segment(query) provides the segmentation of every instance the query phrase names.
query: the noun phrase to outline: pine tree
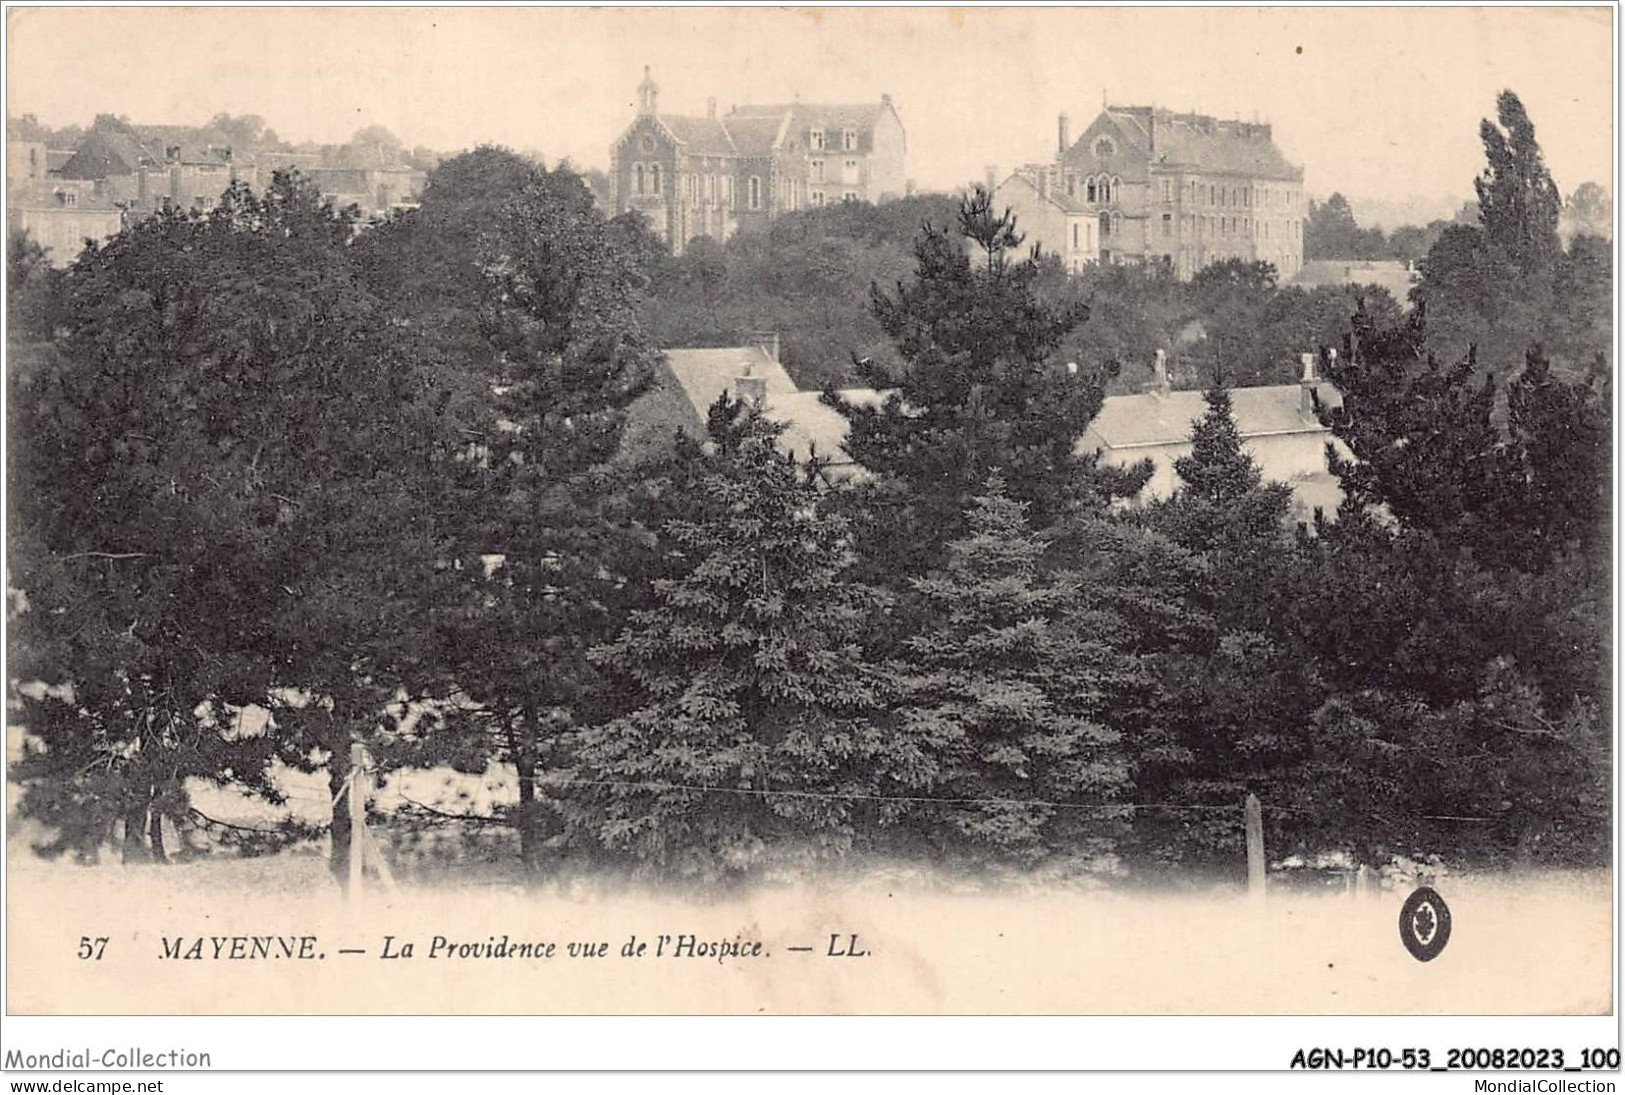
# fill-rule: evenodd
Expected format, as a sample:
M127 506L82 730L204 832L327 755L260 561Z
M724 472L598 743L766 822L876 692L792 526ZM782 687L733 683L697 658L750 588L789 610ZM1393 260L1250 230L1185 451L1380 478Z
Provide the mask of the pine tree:
M1292 492L1285 484L1265 482L1258 465L1242 446L1226 389L1207 391L1208 412L1192 429L1192 451L1174 463L1181 482L1171 497L1152 506L1147 519L1193 555L1197 565L1179 593L1194 618L1203 622L1166 661L1174 670L1166 714L1188 762L1179 768L1165 768L1157 796L1194 804L1234 804L1248 791L1270 800L1276 781L1289 781L1307 751L1307 726L1320 695L1302 650L1286 623L1287 576L1301 564L1286 525ZM1156 844L1179 855L1236 852L1242 835L1231 814L1198 812L1156 818Z
M372 245L373 276L397 303L400 322L415 326L432 317L440 366L459 395L450 412L464 445L442 480L435 608L430 618L442 675L441 691L460 697L425 733L396 747L393 762L483 769L492 759L515 766L519 800L514 815L523 863L534 869L557 826L540 794L539 774L565 762L559 741L575 720L596 718L599 681L585 654L616 631L626 567L622 555L636 551L637 533L623 513L618 483L604 468L619 446L626 409L650 382L655 355L638 321L640 272L578 177L566 168L550 171L497 148L482 148L447 161L432 175L423 206L388 227Z
M1477 379L1474 354L1446 367L1427 350L1427 329L1420 309L1398 327L1379 331L1363 313L1358 314L1341 360L1328 362L1328 376L1342 395L1341 407L1323 409L1322 418L1353 455L1350 461L1329 450L1328 463L1351 507L1381 506L1403 525L1445 532L1463 543L1499 529L1507 517L1505 468L1499 457L1501 435L1494 421L1495 387L1491 379Z
M559 791L571 830L583 841L658 870L708 875L746 869L771 850L840 851L852 846L858 818L871 807L843 795L864 794L885 762L886 741L875 723L883 682L864 662L858 643L877 596L845 578L853 560L847 523L823 512L821 497L804 470L777 450L779 427L752 408L726 433L684 506L692 516L669 522L660 533L661 547L679 563L677 576L655 582L656 606L638 612L615 640L592 651L595 664L631 685L636 706L621 718L580 730L572 739L574 766Z
M972 857L1032 861L1051 854L1098 854L1109 850L1127 812L1113 808L1128 787L1128 765L1105 702L1125 661L1109 634L1081 627L1076 577L1045 574L1040 563L1046 547L1028 527L1024 504L1008 496L1001 477L994 475L969 509L967 536L951 543L945 569L912 583L929 611L930 624L907 642L897 669L899 718L895 762L910 793L935 801L913 807L910 827L941 851L969 853Z
M961 530L964 509L994 469L1003 469L1013 498L1028 503L1034 527L1045 528L1067 512L1136 493L1145 476L1098 466L1093 456L1078 454L1076 444L1102 405L1101 378L1085 371L1073 376L1054 356L1060 341L1088 315L1083 305L1049 306L1034 289L1042 267L1037 257L1014 258L1021 241L1013 216L995 214L989 194L981 190L961 203L957 225L951 231L926 223L915 245L916 277L890 294L874 290L874 311L904 362L899 372L872 361L858 362L865 382L891 393L879 406L854 405L827 397L850 421L847 451L882 480L877 498L887 503L873 552L904 573L920 573Z

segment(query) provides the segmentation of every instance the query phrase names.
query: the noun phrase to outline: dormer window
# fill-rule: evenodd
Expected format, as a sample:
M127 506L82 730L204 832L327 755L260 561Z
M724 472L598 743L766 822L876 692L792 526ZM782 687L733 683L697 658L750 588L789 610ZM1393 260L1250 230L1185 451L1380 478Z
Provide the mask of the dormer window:
M843 150L848 151L852 151L857 149L857 134L855 130L848 129L843 132Z
M815 128L810 131L809 140L809 147L814 150L822 151L825 147L825 134L823 128Z

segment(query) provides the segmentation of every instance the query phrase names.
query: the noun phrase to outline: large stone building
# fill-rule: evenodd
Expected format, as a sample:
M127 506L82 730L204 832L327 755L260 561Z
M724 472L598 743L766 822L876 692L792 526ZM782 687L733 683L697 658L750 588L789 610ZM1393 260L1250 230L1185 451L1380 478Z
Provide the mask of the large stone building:
M888 95L875 104L824 105L799 103L738 106L719 118L713 99L704 117L664 114L658 108L658 88L647 70L638 90L638 115L611 148L612 207L617 214L636 209L648 218L654 230L678 253L693 238L706 235L723 242L737 231L758 229L783 212L849 201L877 202L904 195L906 141L902 123Z
M1082 235L1074 242L1075 207L1095 220L1099 240L1091 257L1102 263L1165 263L1184 279L1211 263L1231 258L1272 262L1283 282L1302 268L1304 205L1301 168L1288 162L1273 142L1270 125L1227 120L1151 107L1109 106L1074 140L1066 114L1059 117L1056 160L1023 167L998 187L994 197L1019 213L1039 196L1051 207L1064 202L1068 215L1024 218L1029 241L1054 252L1078 256Z

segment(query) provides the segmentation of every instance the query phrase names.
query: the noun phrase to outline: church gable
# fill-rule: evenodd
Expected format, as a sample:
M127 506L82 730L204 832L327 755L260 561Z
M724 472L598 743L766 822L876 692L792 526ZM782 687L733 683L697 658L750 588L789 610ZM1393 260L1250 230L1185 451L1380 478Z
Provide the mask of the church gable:
M644 115L635 119L618 140L616 150L622 159L632 160L641 157L668 157L676 150L676 140L671 131L654 116Z
M1103 111L1084 131L1063 158L1063 166L1087 174L1105 174L1117 177L1124 181L1143 181L1148 177L1149 156L1142 143L1145 139L1132 118L1120 117Z

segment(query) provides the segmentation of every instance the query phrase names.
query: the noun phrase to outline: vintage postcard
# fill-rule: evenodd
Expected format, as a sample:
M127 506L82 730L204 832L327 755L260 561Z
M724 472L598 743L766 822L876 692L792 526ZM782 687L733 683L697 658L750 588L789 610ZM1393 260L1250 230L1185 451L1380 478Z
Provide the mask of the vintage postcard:
M1614 1011L1614 8L10 8L6 11L6 1011L9 1016L504 1015L1611 1016ZM1525 1038L1478 1052L1419 1039L1368 1068L1617 1068L1617 1044ZM14 1042L16 1068L204 1068L131 1050L84 1062Z

